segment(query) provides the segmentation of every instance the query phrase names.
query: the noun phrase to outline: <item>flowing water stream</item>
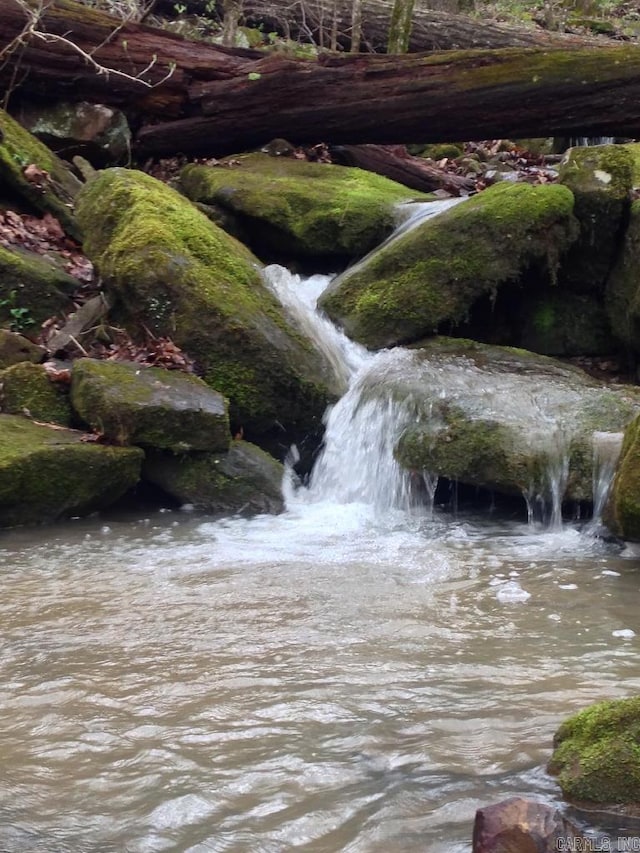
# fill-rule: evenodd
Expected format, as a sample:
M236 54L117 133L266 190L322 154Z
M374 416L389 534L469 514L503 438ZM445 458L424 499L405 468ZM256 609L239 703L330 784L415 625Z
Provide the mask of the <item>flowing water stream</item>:
M150 853L154 851L264 853L297 850L318 853L461 853L469 850L475 808L515 793L554 801L559 792L544 770L554 732L563 717L593 701L640 692L638 645L638 557L596 538L587 524L543 528L491 514L455 515L416 499L415 482L397 467L391 452L403 420L413 414L396 402L361 394L364 387L402 366L403 352L368 354L307 309L328 280L320 276L301 282L277 266L267 276L291 312L323 348L348 391L327 416L326 446L307 485L286 481L287 510L282 515L214 520L193 513L163 511L142 518L119 515L72 521L52 528L4 532L0 547L2 573L0 687L0 850L4 853ZM597 444L604 490L613 441L606 437Z

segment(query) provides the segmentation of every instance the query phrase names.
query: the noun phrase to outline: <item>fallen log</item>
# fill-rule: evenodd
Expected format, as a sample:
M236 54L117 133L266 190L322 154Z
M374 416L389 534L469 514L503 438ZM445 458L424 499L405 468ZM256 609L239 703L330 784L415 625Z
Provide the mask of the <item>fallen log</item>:
M28 95L100 101L123 108L140 127L133 150L139 157L177 154L217 156L261 146L278 135L294 143L373 144L421 143L485 138L640 134L640 48L631 45L590 49L543 48L461 51L395 56L321 53L316 61L304 61L276 53L224 48L201 42L192 42L142 24L123 24L101 13L68 0L56 0L27 33L23 5L17 0L2 0L0 10L0 60L0 84ZM96 72L95 63L111 71Z
M422 192L430 192L443 189L453 195L460 195L473 189L475 183L464 176L446 172L422 158L411 156L403 146L359 145L332 146L331 153L333 162L343 165L358 167L387 177L412 189Z
M517 26L429 9L427 2L414 3L408 52L422 52L438 50L481 49L497 49L511 47L556 46L584 46L601 44L602 40L591 36L551 32L535 26ZM244 0L243 15L248 24L262 27L265 32L272 30L292 39L312 42L321 47L329 47L331 43L331 31L336 30L338 45L345 50L351 50L351 32L352 0L338 0L329 4L323 0ZM386 52L393 3L386 0L362 0L362 29L360 49L372 52Z

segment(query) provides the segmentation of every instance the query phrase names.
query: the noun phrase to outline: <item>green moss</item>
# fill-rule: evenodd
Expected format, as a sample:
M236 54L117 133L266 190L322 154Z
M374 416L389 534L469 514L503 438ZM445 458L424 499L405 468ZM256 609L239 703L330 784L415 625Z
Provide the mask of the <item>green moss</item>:
M258 246L267 246L284 253L317 256L323 255L354 256L363 255L385 238L393 228L395 220L394 206L413 197L410 190L387 179L359 169L300 161L285 157L274 157L264 154L251 154L232 159L232 164L213 167L191 165L182 170L181 181L186 194L195 201L221 205L244 217L248 232L252 234Z
M75 223L70 207L80 187L80 183L57 156L21 126L4 111L0 109L0 129L2 133L0 144L0 179L37 209L54 215L70 235L79 238L80 234ZM48 173L49 177L42 182L42 188L25 177L24 168L30 165L34 165Z
M50 380L44 366L28 363L22 363L5 369L0 376L0 381L2 388L2 411L11 414L25 414L38 421L59 424L67 427L71 424L72 416L67 390L58 383L54 383Z
M227 450L230 440L226 399L213 391L199 378L181 372L143 366L135 363L119 363L80 358L73 364L71 398L75 409L83 420L109 439L119 444L138 444L149 447L168 448L177 452L191 450Z
M622 448L604 517L605 522L612 531L625 539L636 541L640 541L640 418L636 418L626 428Z
M143 454L139 448L115 448L84 441L85 434L76 431L39 425L25 418L0 414L0 527L47 522L64 516L85 514L113 503L138 481Z
M43 361L46 351L43 347L36 345L27 338L22 335L6 330L0 328L0 370L15 364L26 362L37 363Z
M284 474L283 466L258 447L243 441L234 441L227 454L202 453L193 453L179 456L148 452L143 471L144 478L157 485L181 501L216 514L270 512L281 512L283 505L281 485Z
M60 270L56 265L33 253L10 249L0 246L0 323L13 329L18 321L23 330L33 325L37 331L39 325L46 319L60 312L72 309L73 304L70 298L79 285L78 280Z
M640 696L627 699L605 701L592 706L577 714L563 723L554 737L554 752L549 765L549 772L556 774L564 795L568 800L599 803L640 803Z
M442 143L438 144L433 144L425 146L418 155L424 158L429 158L433 160L438 161L444 158L451 159L456 159L464 154L462 146L449 143Z
M562 253L575 237L577 228L572 216L573 196L566 188L552 185L540 186L499 184L414 229L335 281L320 299L321 306L332 318L343 325L350 336L374 348L416 339L434 332L443 322L458 323L464 320L473 302L484 293L496 294L499 287L508 282L517 281L522 272L534 264L553 279Z
M569 253L563 268L563 277L574 289L602 291L615 257L619 249L629 207L629 193L633 185L633 158L625 146L605 145L570 149L565 156L559 171L559 181L571 189L575 198L575 214L580 223L580 237Z
M79 194L78 218L86 232L85 251L94 260L108 288L118 296L124 319L135 335L142 325L157 335L167 335L195 359L204 376L230 399L233 421L259 434L283 423L306 429L318 422L329 398L324 364L308 342L289 325L275 296L263 285L256 260L245 247L214 225L181 195L145 174L114 168L103 172Z

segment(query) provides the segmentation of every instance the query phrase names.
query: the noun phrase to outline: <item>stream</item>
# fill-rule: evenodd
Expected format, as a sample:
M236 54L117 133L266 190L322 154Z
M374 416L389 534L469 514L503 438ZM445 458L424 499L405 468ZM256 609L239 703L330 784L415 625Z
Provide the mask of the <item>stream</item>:
M515 520L494 510L464 512L432 505L433 483L416 484L393 460L393 447L408 411L392 400L362 396L362 390L404 358L402 350L371 355L351 342L310 309L329 279L317 275L302 282L280 267L270 267L266 277L289 311L322 348L348 391L328 414L325 446L308 483L298 483L290 471L284 483L287 508L283 515L214 520L189 510L106 514L39 529L6 531L0 541L2 655L0 659L0 850L4 853L145 853L153 851L263 853L297 850L318 853L469 853L475 808L514 794L556 802L560 792L545 771L554 732L565 716L596 700L640 693L638 555L598 538L586 522ZM598 487L604 495L610 473Z

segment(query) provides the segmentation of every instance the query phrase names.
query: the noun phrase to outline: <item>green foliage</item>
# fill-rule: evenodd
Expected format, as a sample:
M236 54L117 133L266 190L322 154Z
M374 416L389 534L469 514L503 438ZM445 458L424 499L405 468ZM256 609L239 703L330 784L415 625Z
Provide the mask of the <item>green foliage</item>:
M21 332L36 322L31 315L31 309L27 307L20 307L17 303L17 292L15 289L10 291L8 298L0 298L0 308L7 308L10 318L11 316L10 327L12 331Z

